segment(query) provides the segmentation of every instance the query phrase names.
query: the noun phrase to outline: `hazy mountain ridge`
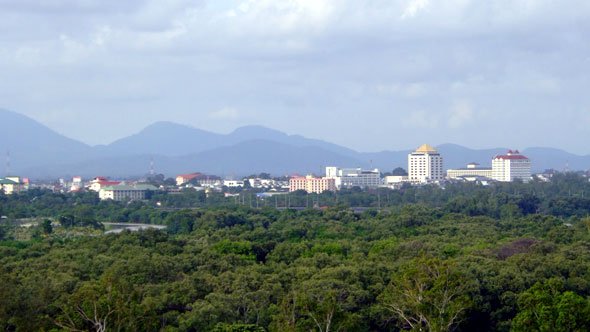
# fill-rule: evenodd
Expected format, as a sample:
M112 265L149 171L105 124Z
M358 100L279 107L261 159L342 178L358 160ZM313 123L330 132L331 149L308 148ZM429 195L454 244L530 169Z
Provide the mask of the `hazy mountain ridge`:
M4 124L4 130L0 132L0 152L10 151L11 161L11 172L35 178L52 178L63 176L81 175L87 177L102 175L117 177L138 176L149 172L150 162L154 162L156 172L172 176L179 173L198 171L227 176L239 176L263 171L278 175L311 173L322 174L324 166L333 165L348 167L378 168L385 172L397 167L407 167L407 154L412 150L372 152L360 152L335 144L298 135L289 135L276 130L259 126L247 126L239 128L228 134L220 134L170 122L157 122L130 136L118 140L108 145L92 147L59 134L32 119L13 112L0 110L0 123ZM534 147L521 151L533 160L533 170L538 171L550 168L563 170L567 167L572 170L590 168L590 156L578 156L559 149ZM469 162L477 162L489 168L494 155L506 152L507 148L483 149L471 149L455 144L442 144L437 147L445 159L445 168L462 167Z

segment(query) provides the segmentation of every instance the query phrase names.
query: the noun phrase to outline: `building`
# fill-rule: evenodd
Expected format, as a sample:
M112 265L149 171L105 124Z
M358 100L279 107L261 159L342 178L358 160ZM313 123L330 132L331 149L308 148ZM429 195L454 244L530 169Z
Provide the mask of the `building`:
M244 181L242 180L223 180L223 186L230 188L244 187Z
M492 168L481 167L478 163L473 162L468 164L465 168L451 169L447 170L447 178L451 179L460 180L464 180L484 178L492 179Z
M394 185L401 184L405 182L408 182L408 176L402 175L392 175L388 176L385 176L383 180L384 184L385 185L389 186Z
M358 187L363 189L368 188L376 188L382 185L381 173L378 169L370 170L363 170L360 168L341 168L330 166L332 167L326 167L326 178L330 178L335 180L335 184L337 189Z
M200 179L202 175L201 173L192 173L188 174L182 174L177 176L176 178L176 182L177 186L180 186L189 182L195 179Z
M336 191L336 186L334 178L328 178L326 177L320 178L310 175L303 177L292 177L289 181L289 191L291 192L299 190L303 190L309 193L321 193L325 191Z
M21 192L24 188L25 190L25 183L17 176L8 176L4 178L0 178L0 189L4 194L9 195Z
M90 190L97 192L100 192L101 189L106 187L119 185L122 182L118 181L111 181L109 180L105 177L97 177L90 181L89 191Z
M444 177L443 174L443 159L439 152L428 144L424 144L415 151L408 155L408 178L411 183L426 183L442 181Z
M75 192L80 191L83 187L82 177L78 176L74 176L71 183L70 190L71 192Z
M531 178L531 163L530 159L523 155L517 150L514 151L510 150L504 155L498 155L493 158L492 163L492 178L497 181L506 182L510 182L519 179L525 182L529 181Z
M101 200L105 200L109 199L117 201L140 200L145 200L147 195L148 191L155 191L159 189L153 185L139 184L136 185L116 185L104 187L100 189L99 193L99 197Z
M193 184L197 184L203 187L211 187L224 185L223 184L220 177L213 175L208 175L196 172L197 173L184 174L176 176L176 185L181 186L189 183Z

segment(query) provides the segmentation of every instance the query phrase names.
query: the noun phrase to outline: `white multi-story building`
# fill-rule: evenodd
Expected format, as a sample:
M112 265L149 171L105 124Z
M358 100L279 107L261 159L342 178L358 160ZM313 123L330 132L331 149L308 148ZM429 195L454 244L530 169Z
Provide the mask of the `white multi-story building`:
M335 180L336 189L359 187L364 189L367 188L378 188L382 183L381 175L379 169L367 170L363 170L360 168L341 168L330 166L332 167L326 167L326 178L330 178Z
M437 182L443 180L444 177L443 172L443 159L439 152L428 144L424 144L415 151L408 155L408 177L410 182L417 183L422 183Z
M492 178L497 181L506 182L511 182L517 179L527 182L531 179L531 163L530 159L523 155L522 156L518 150L513 151L509 150L507 154L495 156L492 161Z
M116 185L104 187L100 189L99 193L99 197L101 200L105 200L109 199L117 201L136 200L145 200L148 191L155 191L159 189L155 186L149 185L142 185L138 184L136 185Z

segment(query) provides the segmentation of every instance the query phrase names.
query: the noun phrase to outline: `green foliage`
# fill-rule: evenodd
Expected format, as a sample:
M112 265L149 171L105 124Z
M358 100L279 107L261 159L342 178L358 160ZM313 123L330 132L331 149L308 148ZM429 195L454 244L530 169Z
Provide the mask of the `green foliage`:
M41 226L43 230L44 234L46 234L47 235L52 233L53 231L52 221L48 219L46 219L42 222Z
M252 324L240 324L238 323L230 324L218 323L212 331L213 332L265 332L265 329L259 326Z
M519 311L512 323L512 331L586 331L590 330L590 302L582 297L571 291L564 291L564 284L562 279L552 278L542 282L538 282L531 288L519 295L518 300Z
M380 303L391 312L393 318L397 319L400 328L418 331L425 329L429 331L448 331L453 329L462 319L466 312L473 304L470 295L477 291L478 285L459 270L453 262L440 260L435 258L421 257L402 265L399 271L393 276L390 284L379 297Z
M521 331L525 330L580 331L589 330L590 260L590 224L586 199L590 183L576 175L557 175L552 183L499 183L488 187L458 183L444 186L405 187L397 191L385 189L366 191L354 189L320 195L300 193L255 200L252 191L243 191L239 199L187 189L179 193L157 193L147 202L100 202L94 193L60 194L37 190L0 198L0 211L8 217L0 222L0 330L15 331L85 330L152 331L398 331L412 328L433 331ZM107 221L165 224L168 231L151 230L104 235L95 229L90 237L83 231ZM288 209L317 205L323 209ZM34 237L18 237L27 231Z
M237 255L245 259L254 260L256 257L253 251L252 244L247 241L238 241L222 240L214 245L213 249L219 253L224 255L231 254Z

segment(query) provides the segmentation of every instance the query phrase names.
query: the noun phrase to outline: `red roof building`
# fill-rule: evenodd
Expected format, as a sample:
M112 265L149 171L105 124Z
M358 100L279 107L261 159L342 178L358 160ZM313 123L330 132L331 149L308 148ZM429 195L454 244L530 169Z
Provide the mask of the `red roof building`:
M507 182L511 182L518 179L526 182L530 180L531 176L531 163L530 159L523 155L517 150L509 150L507 154L495 156L492 162L492 178L498 181Z

